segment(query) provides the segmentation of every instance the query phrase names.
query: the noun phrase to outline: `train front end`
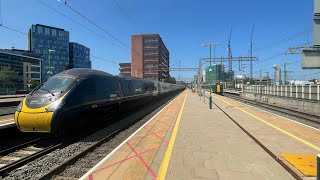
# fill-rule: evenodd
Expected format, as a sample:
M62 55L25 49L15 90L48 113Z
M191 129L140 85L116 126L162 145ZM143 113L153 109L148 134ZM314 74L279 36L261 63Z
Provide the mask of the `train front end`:
M14 118L16 124L19 130L23 132L32 132L53 133L54 129L52 128L56 118L59 118L59 113L65 102L65 98L68 93L73 86L76 80L74 77L57 75L50 78L44 83L40 85L31 92L19 105L15 113Z

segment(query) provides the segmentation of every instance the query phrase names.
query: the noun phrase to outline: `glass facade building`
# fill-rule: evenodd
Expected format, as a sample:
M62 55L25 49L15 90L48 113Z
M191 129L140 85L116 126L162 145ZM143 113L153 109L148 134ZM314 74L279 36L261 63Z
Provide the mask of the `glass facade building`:
M206 73L205 71L206 76L205 78L207 83L209 84L211 83L215 83L219 82L219 81L221 78L221 71L222 66L220 65L211 65L213 66L208 66L206 69ZM211 68L211 72L210 70Z
M90 53L90 49L85 46L78 43L72 42L70 43L69 44L69 54L70 64L70 68L91 68Z
M28 86L31 82L32 81L36 81L41 82L41 68L42 62L41 55L30 51L19 50L15 49L10 50L6 49L0 49L0 67L4 67L5 66L9 67L13 70L14 70L17 75L17 79L15 81L15 86L17 90L28 90Z
M32 26L28 33L29 49L30 50L36 53L42 54L43 61L42 68L42 80L48 79L51 70L53 75L70 68L69 57L69 32L62 29L43 25L37 24Z

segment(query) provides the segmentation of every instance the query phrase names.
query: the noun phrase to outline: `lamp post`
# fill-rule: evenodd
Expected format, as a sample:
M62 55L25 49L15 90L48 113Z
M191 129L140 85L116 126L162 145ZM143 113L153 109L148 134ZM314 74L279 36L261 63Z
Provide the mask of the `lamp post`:
M209 60L210 64L209 75L211 78L211 82L209 79L210 93L210 97L212 92L213 76L211 66L212 66L212 62L211 58L212 50L211 46L214 46L214 60L215 58L215 50L216 46L221 45L218 43L209 43L205 44L201 44L201 46L209 46L209 58L210 62Z
M47 68L49 69L47 73L50 78L53 74L51 64L51 52L55 52L55 50L50 49L48 50L49 52L49 56L48 60L49 66Z

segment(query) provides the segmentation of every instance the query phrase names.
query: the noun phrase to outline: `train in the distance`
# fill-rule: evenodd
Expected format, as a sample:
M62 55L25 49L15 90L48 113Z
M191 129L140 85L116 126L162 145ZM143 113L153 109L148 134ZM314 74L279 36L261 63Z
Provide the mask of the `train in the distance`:
M211 89L213 93L220 94L218 95L223 95L223 87L222 83L213 83L211 86L212 89ZM202 88L208 90L210 90L210 85L202 85Z
M18 106L14 116L15 123L20 131L25 132L38 132L59 134L63 134L69 130L82 128L87 125L91 118L96 112L107 111L122 110L128 108L132 108L150 102L167 94L183 90L184 86L149 80L114 76L104 72L95 70L76 68L67 70L53 76L30 92Z

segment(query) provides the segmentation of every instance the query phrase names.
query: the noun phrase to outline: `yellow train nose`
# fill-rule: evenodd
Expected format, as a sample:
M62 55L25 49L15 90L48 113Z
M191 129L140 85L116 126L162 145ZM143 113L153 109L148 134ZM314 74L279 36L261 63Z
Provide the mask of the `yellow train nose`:
M15 115L15 121L20 131L27 132L51 132L51 121L53 116L53 112L32 113L27 112L16 112Z

